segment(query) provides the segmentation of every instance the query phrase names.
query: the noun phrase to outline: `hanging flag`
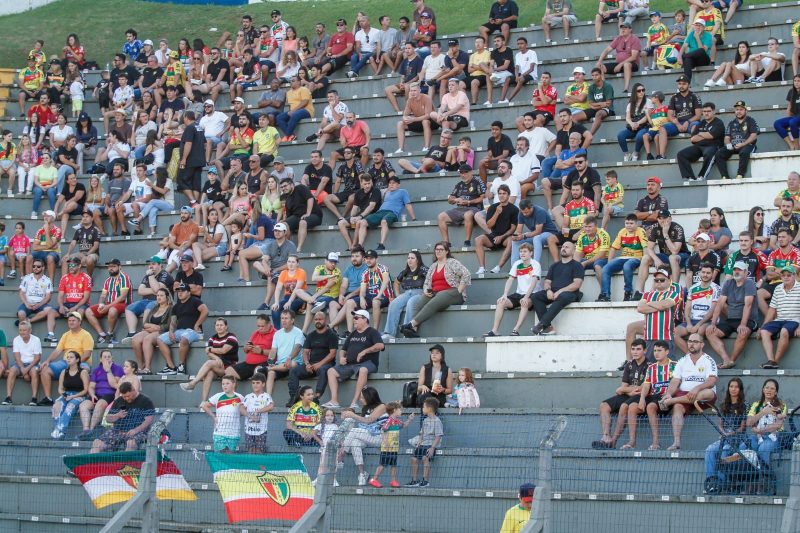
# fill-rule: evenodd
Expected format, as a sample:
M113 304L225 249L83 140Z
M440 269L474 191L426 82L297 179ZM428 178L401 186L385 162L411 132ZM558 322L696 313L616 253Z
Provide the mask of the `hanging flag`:
M205 455L224 502L230 523L257 520L274 520L297 521L313 504L314 490L304 464L300 455L292 454L257 455L236 455L213 453L206 453Z
M129 500L138 490L139 478L145 455L145 451L133 451L64 456L62 461L77 477L89 495L97 509ZM173 461L161 454L158 462L157 473L156 495L159 500L175 500L192 501L198 499Z

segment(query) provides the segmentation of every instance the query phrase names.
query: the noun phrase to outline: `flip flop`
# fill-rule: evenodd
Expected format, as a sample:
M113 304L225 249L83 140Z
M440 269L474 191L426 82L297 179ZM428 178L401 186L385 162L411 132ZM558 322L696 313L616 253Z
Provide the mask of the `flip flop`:
M677 446L673 444L667 448L667 451L676 451L680 450L681 447L678 444Z
M660 446L660 445L655 444L651 444L648 448L649 451L657 451L661 449Z
M596 440L591 443L592 448L595 449L613 449L613 445L611 443L600 440Z
M621 448L621 450L630 450L635 449L635 445L634 445L630 443L625 443Z

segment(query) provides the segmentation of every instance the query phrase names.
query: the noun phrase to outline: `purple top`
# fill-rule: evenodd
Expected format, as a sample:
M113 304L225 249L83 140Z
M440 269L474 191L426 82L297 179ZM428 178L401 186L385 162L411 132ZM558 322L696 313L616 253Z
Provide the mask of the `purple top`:
M96 367L92 372L89 380L96 383L95 392L96 396L102 396L111 394L115 394L116 390L109 384L106 373L103 369L102 363ZM113 362L111 366L111 371L114 376L120 379L124 374L122 367Z

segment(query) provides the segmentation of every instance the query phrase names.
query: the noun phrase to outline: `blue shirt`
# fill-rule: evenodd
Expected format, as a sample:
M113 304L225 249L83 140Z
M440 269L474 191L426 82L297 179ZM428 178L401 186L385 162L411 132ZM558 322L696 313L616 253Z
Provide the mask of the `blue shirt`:
M388 191L385 196L382 204L380 210L385 211L392 211L398 218L406 205L411 203L410 197L405 189L398 189L394 191Z
M286 362L291 354L295 346L299 345L302 347L305 341L305 336L299 328L293 327L291 331L287 332L282 328L275 333L272 346L276 349L276 360L275 364L281 364ZM293 360L299 364L302 364L302 350L301 349Z
M348 284L347 291L348 293L358 289L360 286L364 272L369 268L364 262L359 268L351 264L343 273L343 279L348 279Z
M270 217L262 213L256 221L255 225L251 229L250 233L257 235L259 227L264 227L265 231L264 233L265 237L263 241L259 241L256 239L249 239L245 246L249 246L257 242L267 242L274 239L274 223Z
M122 49L123 53L127 55L131 61L135 61L137 59L143 48L143 43L139 39L135 39L132 43L126 41L123 45Z
M403 82L408 83L419 74L423 67L423 59L416 54L409 62L409 58L403 59L398 70L398 71L403 77Z
M567 148L563 149L559 155L559 160L565 161L570 158L580 154L586 155L587 153L585 148L580 147L573 151L572 151Z
M558 235L559 231L555 225L551 216L547 210L537 205L533 205L533 211L530 217L526 217L523 215L521 209L518 218L518 223L524 224L529 231L534 231L537 225L542 224L543 226L543 232L547 232Z

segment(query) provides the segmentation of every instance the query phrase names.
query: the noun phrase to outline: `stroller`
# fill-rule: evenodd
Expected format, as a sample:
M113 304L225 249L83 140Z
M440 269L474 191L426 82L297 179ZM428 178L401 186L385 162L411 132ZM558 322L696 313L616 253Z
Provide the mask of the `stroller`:
M701 414L717 431L720 435L720 453L727 444L733 453L725 458L720 454L715 467L717 474L707 477L704 483L704 493L710 495L743 494L774 495L778 491L775 476L768 465L762 464L756 452L751 449L749 441L744 435L729 436L724 433L716 422L696 403L696 407ZM715 405L706 406L711 409L717 417L722 418Z

